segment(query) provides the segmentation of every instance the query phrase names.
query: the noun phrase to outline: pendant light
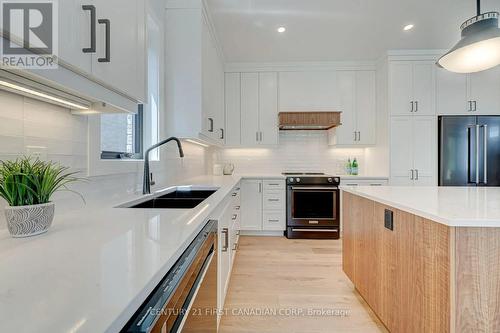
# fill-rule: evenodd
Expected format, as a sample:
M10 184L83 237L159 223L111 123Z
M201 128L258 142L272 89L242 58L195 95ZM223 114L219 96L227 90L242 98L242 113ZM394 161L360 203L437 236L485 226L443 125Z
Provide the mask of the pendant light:
M438 60L437 65L452 72L461 73L470 73L482 71L500 65L500 29L498 25L499 12L489 12L481 14L480 7L480 0L477 0L477 16L470 18L461 25L461 40L447 53Z

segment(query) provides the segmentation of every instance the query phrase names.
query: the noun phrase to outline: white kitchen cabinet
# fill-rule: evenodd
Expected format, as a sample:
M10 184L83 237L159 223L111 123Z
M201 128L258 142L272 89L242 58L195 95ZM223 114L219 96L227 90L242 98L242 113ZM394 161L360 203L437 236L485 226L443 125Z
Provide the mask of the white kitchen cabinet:
M328 131L329 145L338 145L345 144L349 145L355 143L357 138L356 109L355 93L356 81L355 71L339 71L336 76L337 82L336 87L339 105L339 109L341 112L341 125Z
M278 82L277 73L271 72L264 73L259 73L259 128L260 134L259 139L259 144L266 145L276 145L278 142Z
M437 139L437 117L429 116L424 117L413 117L413 130L412 134L413 140L413 156L414 182L417 185L428 186L437 185L437 180L436 176L437 172L437 148L438 144Z
M390 181L391 185L411 185L412 181L410 174L413 167L413 156L412 149L413 143L412 128L413 126L412 117L406 116L401 116L397 117L391 117L390 131Z
M103 112L137 112L137 103L146 102L147 76L147 55L148 49L146 37L146 18L152 7L152 0L146 1L135 0L124 2L113 0L67 0L58 2L58 55L59 65L57 69L48 70L42 69L29 69L21 70L16 74L46 85L83 98L94 104L95 111ZM97 60L104 57L108 48L109 61L101 62ZM105 25L109 26L110 35L107 39ZM92 30L95 30L95 38L93 38ZM108 40L109 48L105 47Z
M223 310L225 300L227 293L230 280L233 263L238 248L239 234L239 221L237 212L239 211L240 199L240 186L238 185L230 192L230 196L224 200L216 210L217 211L212 218L218 220L218 296L218 308Z
M231 224L231 219L232 209L230 201L226 205L218 222L219 235L218 239L219 243L218 247L219 249L218 258L220 267L219 268L220 274L219 285L219 289L222 293L221 297L225 300L225 296L227 293L227 289L229 284L231 261L231 244L230 240L231 234L230 228Z
M279 72L279 99L280 111L286 112L289 111L334 111L338 109L338 100L336 94L336 71L295 71L293 72Z
M97 50L92 55L92 72L97 78L123 92L139 100L144 101L146 93L145 73L146 61L145 2L140 0L131 0L127 1L117 0L94 0L96 8L98 21L96 29L96 36ZM109 25L109 37L106 33L107 25Z
M259 144L259 120L258 116L259 112L259 73L242 73L241 76L241 144L244 146L253 146ZM228 129L229 132L232 129Z
M217 145L223 145L225 133L224 100L224 75L222 61L207 23L204 16L204 12L200 1L200 8L167 8L165 22L165 62L166 94L165 99L167 112L166 113L167 135L199 140Z
M263 223L262 230L271 231L281 231L285 230L286 226L286 214L283 213L279 211L265 211L263 215Z
M403 185L407 186L418 185L436 185L437 163L437 119L433 116L393 116L391 118L390 131L390 181L391 185Z
M203 128L203 133L211 138L220 144L224 144L225 131L224 108L224 70L222 61L218 53L215 40L209 30L206 20L203 20L202 29L202 108L203 118L208 122Z
M500 68L495 68L476 73L468 74L468 101L472 101L472 106L473 114L492 115L500 114Z
M241 109L240 111L241 103L241 73L226 73L225 76L225 115L226 127L225 144L228 146L239 146L241 143Z
M411 114L422 115L435 115L435 89L436 85L435 81L435 63L426 61L392 61L389 65L389 101L390 113L393 115L407 115Z
M452 73L443 69L437 69L437 113L440 115L472 115L476 114L483 115L493 115L500 114L500 77L500 68L493 68L493 69L471 74L460 74Z
M286 197L285 182L283 179L259 180L246 179L248 180L242 180L241 191L241 230L248 231L284 231L286 228Z
M464 114L470 111L470 107L468 103L469 99L467 98L468 94L468 79L466 74L462 74L451 72L445 69L439 68L436 71L436 102L437 100L436 110L438 115L445 115Z
M276 145L278 142L278 127L277 120L278 116L277 107L277 73L271 72L267 73L241 73L240 112L241 126L240 124L241 138L241 146L270 145ZM239 129L235 127L233 128L228 128L228 131L236 131ZM227 96L226 99L235 99L236 97ZM229 134L235 137L236 134ZM236 107L233 111L237 111Z
M262 180L248 179L241 180L241 230L262 230L262 191L263 189Z
M92 74L92 57L90 52L83 52L83 49L91 49L91 32L92 26L91 11L94 11L95 5L91 5L92 2L81 0L66 0L58 2L58 13L59 37L58 42L59 46L58 53L58 57L65 62L88 74ZM94 7L89 7L85 10L81 7L85 5Z
M329 130L329 145L371 145L376 143L376 83L374 71L339 71L337 74L337 94L340 103L341 117L341 125L333 129Z

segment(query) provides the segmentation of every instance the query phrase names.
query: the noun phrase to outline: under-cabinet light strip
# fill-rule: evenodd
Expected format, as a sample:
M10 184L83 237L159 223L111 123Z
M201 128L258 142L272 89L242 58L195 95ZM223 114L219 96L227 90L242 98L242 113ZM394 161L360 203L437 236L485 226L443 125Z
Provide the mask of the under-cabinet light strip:
M66 100L50 95L31 89L21 86L2 80L0 80L0 86L1 86L30 95L45 99L65 105L73 109L85 110L89 110L89 107Z

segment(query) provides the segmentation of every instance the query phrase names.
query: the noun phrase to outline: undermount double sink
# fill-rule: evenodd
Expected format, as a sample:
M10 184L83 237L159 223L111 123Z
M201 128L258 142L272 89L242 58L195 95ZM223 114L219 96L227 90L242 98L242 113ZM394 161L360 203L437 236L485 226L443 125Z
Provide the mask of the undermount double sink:
M205 200L218 190L218 188L189 186L179 186L177 187L169 188L163 191L158 192L155 196L146 200L140 199L120 206L120 208L152 208L175 209L189 209L194 208Z

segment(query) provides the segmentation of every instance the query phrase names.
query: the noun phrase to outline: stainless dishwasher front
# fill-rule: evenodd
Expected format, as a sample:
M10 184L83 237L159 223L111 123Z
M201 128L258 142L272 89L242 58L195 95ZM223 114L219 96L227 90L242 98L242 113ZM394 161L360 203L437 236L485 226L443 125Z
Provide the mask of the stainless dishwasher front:
M122 332L131 333L175 333L179 332L188 333L217 333L217 327L217 221L212 220L207 223L155 289L123 329Z

